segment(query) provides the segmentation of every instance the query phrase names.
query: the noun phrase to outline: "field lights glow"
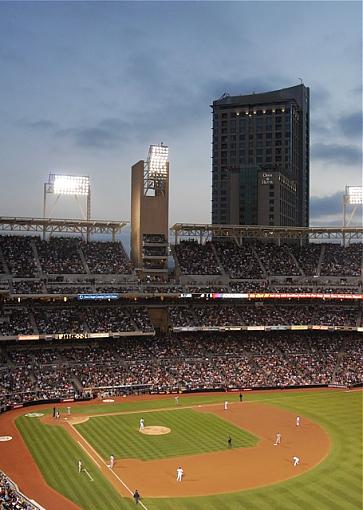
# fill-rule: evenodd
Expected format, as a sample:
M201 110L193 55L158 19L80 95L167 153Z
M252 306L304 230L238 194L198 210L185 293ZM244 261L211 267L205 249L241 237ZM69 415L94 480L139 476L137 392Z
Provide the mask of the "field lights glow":
M52 186L52 191L54 194L67 195L80 195L85 196L89 195L90 189L90 180L88 176L77 176L54 174L49 175L49 181Z
M363 204L363 187L361 186L346 186L346 194L347 202L351 205L356 205Z
M166 176L167 174L168 147L161 145L151 145L149 149L149 172L150 176Z

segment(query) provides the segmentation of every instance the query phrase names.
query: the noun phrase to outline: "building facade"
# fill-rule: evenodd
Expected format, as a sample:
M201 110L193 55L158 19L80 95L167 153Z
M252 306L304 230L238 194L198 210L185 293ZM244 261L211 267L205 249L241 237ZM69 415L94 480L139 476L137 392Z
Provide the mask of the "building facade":
M212 103L213 115L212 196L212 223L217 224L309 226L309 88L301 85L270 92L239 96L224 96Z

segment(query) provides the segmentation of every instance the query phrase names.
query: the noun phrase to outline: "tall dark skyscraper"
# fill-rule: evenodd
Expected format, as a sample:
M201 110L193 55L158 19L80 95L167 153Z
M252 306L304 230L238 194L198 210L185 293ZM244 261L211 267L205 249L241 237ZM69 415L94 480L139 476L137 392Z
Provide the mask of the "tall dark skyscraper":
M270 92L238 96L225 95L213 102L213 152L212 181L212 224L219 224L309 226L309 88L301 85Z

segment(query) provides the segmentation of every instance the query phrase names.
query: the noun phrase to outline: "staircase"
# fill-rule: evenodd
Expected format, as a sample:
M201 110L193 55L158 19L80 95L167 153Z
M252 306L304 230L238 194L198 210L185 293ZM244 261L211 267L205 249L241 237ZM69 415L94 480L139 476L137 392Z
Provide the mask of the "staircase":
M251 249L262 271L264 276L263 278L266 279L268 278L268 275L266 269L263 264L259 257L255 248L255 247L252 246Z
M83 252L81 248L79 248L78 251L79 256L85 269L87 274L91 274L90 270L87 263Z
M39 273L40 274L42 274L42 268L39 257L34 239L32 239L31 242L31 246L33 253L36 266Z
M326 247L325 245L322 245L318 263L316 272L317 271L316 275L319 276L320 276L322 264L324 259Z

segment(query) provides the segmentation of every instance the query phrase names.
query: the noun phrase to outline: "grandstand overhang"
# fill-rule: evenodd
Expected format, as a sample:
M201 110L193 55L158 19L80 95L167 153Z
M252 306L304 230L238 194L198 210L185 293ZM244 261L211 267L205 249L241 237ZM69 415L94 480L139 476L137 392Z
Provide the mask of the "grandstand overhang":
M245 239L251 238L265 240L277 240L294 239L302 241L313 240L327 240L350 241L363 240L363 227L303 227L244 225L194 224L177 223L170 229L174 233L175 243L181 238L197 238L201 243L214 237L224 237L234 239L239 243Z
M127 221L88 220L70 219L40 218L18 217L0 217L0 232L45 232L50 235L55 233L78 234L85 236L89 233L92 234L111 234L113 241L117 235L128 223Z

